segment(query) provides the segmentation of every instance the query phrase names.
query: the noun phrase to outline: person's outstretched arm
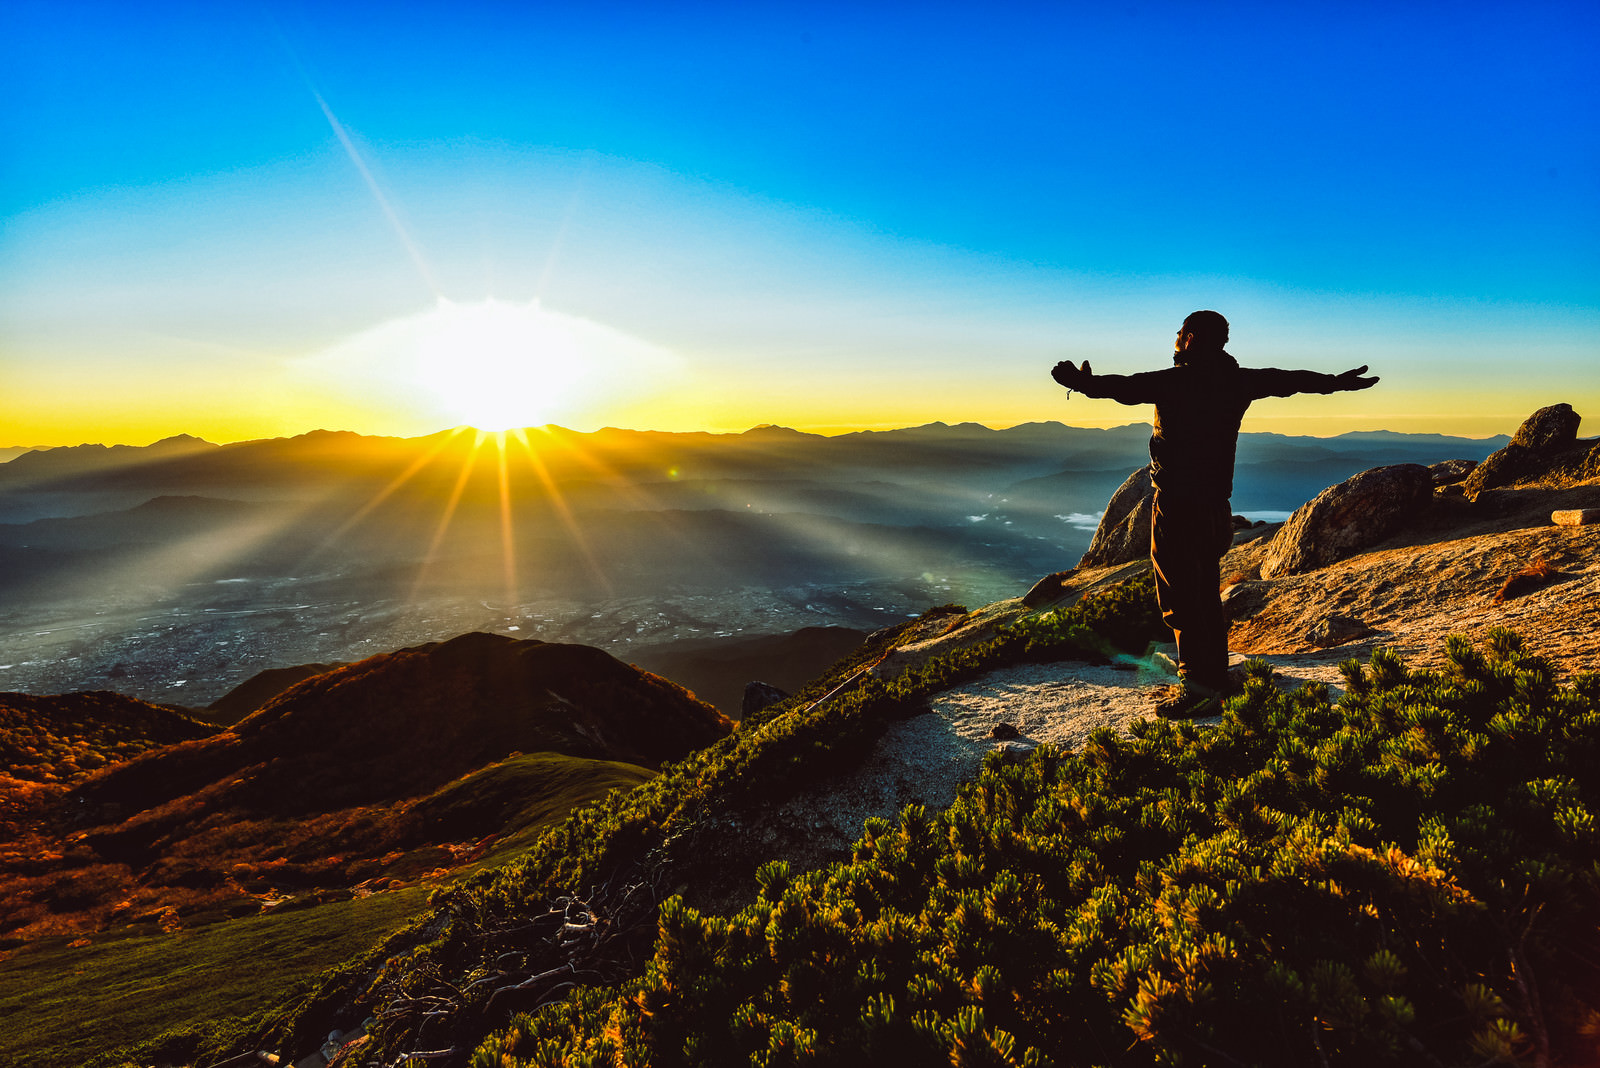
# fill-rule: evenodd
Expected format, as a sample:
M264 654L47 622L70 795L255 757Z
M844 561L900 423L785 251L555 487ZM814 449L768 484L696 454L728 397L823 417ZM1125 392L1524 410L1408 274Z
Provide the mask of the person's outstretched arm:
M1244 371L1248 391L1252 399L1271 396L1285 397L1300 393L1330 394L1336 392L1368 389L1380 380L1377 376L1363 377L1368 368L1365 364L1342 373L1335 375L1306 370L1282 370L1274 368L1252 368Z
M1160 398L1160 380L1158 372L1145 372L1133 375L1098 375L1093 373L1087 360L1079 367L1069 360L1060 362L1052 369L1052 377L1062 386L1093 398L1112 399L1124 404L1156 403Z

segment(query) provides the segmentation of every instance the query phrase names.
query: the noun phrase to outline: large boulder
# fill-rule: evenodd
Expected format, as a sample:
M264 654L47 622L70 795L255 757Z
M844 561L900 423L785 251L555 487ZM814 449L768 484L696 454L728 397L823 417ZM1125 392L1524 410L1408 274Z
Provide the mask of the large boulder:
M1462 484L1465 495L1474 500L1486 489L1510 485L1542 474L1558 464L1577 443L1576 434L1582 418L1568 404L1562 403L1539 409L1525 420L1505 447L1486 458Z
M1293 513L1269 544L1260 570L1263 579L1308 571L1334 563L1384 539L1431 500L1433 479L1429 468L1415 464L1402 464L1366 470L1325 491Z
M1575 442L1581 417L1565 402L1540 409L1527 418L1514 434L1510 444L1543 452L1555 451L1571 445Z
M1154 505L1154 492L1149 465L1133 473L1112 495L1088 549L1078 562L1078 568L1113 566L1148 557L1150 549L1150 531Z
M1232 621L1250 618L1260 613L1268 603L1271 584L1261 581L1245 580L1230 584L1221 592L1221 601L1225 618Z
M1521 445L1509 444L1485 459L1461 485L1466 496L1474 501L1483 490L1510 485L1522 479L1538 475L1544 468L1541 455L1536 451Z
M1023 606L1029 608L1037 608L1061 599L1067 594L1066 580L1076 573L1076 568L1053 573L1042 578L1021 598Z

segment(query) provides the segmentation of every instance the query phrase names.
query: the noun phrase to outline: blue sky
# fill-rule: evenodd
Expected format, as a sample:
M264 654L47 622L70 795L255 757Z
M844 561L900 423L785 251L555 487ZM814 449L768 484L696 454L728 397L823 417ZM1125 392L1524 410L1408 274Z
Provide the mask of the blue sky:
M369 432L423 433L455 422L387 340L440 304L539 303L545 329L619 338L637 366L595 354L589 388L527 400L527 422L728 430L771 421L826 430L932 421L1126 423L1149 412L1062 395L1046 376L1055 359L1089 357L1101 371L1162 366L1178 320L1199 306L1228 314L1243 363L1338 370L1368 362L1384 383L1366 394L1265 402L1250 427L1322 434L1380 427L1482 434L1511 430L1533 407L1565 400L1600 422L1600 130L1596 70L1600 12L1593 4L1031 5L482 4L10 4L5 12L0 207L0 445L142 439L188 430L224 440L338 425Z

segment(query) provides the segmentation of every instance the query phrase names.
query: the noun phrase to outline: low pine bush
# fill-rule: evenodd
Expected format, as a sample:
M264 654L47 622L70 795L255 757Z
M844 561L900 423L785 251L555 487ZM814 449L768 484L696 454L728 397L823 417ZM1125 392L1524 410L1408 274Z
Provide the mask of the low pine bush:
M1129 580L1088 595L1069 606L1025 618L1013 626L1011 634L1022 641L1024 655L1040 659L1075 656L1108 657L1119 653L1143 653L1150 642L1170 640L1171 633L1164 624L1156 603L1153 573L1146 571Z

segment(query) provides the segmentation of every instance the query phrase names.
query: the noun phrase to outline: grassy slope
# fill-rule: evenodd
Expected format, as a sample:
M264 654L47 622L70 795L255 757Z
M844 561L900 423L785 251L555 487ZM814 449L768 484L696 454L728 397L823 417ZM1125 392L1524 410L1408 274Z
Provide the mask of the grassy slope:
M1283 696L1260 674L1223 729L1152 724L1129 743L1107 734L1080 756L1042 753L1021 766L995 762L951 810L869 828L853 862L802 874L769 864L757 904L731 917L699 916L672 898L640 937L654 959L632 982L602 959L553 952L518 933L564 895L603 881L672 887L696 876L670 849L708 816L770 802L834 772L891 718L935 691L1002 663L1092 647L1147 607L1148 592L1133 583L882 684L870 679L816 710L804 693L606 806L581 808L516 861L437 900L433 941L389 962L376 1006L390 1014L372 1054L415 1048L421 1021L404 1003L424 995L433 1007L426 1044L478 1050L474 1064L692 1064L885 1063L866 1054L880 1045L906 1063L1123 1064L1235 1063L1217 1049L1243 1051L1242 1063L1434 1063L1577 1064L1571 1054L1600 1023L1600 1004L1582 993L1600 953L1591 921L1596 897L1600 678L1557 689L1549 667L1499 635L1488 658L1453 638L1447 676L1408 672L1393 655L1374 656L1370 675L1352 663L1351 698L1334 709L1320 686ZM593 977L525 993L516 1008L547 1007L504 1028L495 986L566 964ZM500 956L521 962L501 979ZM1546 1000L1524 991L1535 974ZM284 1036L295 1054L307 1035Z
M431 930L443 932L433 941L391 961L379 986L388 1021L375 1037L386 1053L407 1047L417 1020L390 1001L394 992L407 991L397 1001L411 1006L419 996L437 996L460 1011L432 1014L427 1041L469 1049L483 1038L475 1019L493 996L493 984L479 984L464 1003L455 994L470 976L494 975L498 956L508 951L528 959L521 969L532 973L565 966L617 977L617 959L648 951L654 916L645 917L649 931L622 932L630 948L610 961L575 958L565 946L531 944L514 933L567 895L586 893L588 888L646 883L665 886L712 876L693 852L679 857L671 843L694 840L699 827L718 814L777 801L813 783L830 779L867 751L882 729L929 693L1010 660L1080 654L1106 645L1101 630L1137 632L1135 646L1142 649L1156 620L1148 580L1102 592L1044 621L1034 634L1014 632L938 660L887 685L869 676L828 702L812 707L831 689L900 644L942 634L963 611L947 605L903 626L881 632L798 695L744 722L738 732L663 769L660 776L604 806L583 806L540 838L526 854L438 899ZM305 1046L334 1003L360 994L348 983L326 987L293 1028L268 1037L293 1054Z
M613 789L629 789L653 777L651 770L622 762L588 760L555 753L536 753L513 756L439 789L411 809L410 816L446 837L467 837L472 826L499 828L503 836L465 874L501 864L527 847L545 828L559 821L580 804L606 796Z
M614 794L601 803L579 806L566 818L530 840L531 847L517 856L491 855L480 872L437 898L432 912L395 940L395 950L418 947L391 960L378 986L393 990L397 982L421 997L430 993L435 978L464 982L486 952L492 958L504 948L499 933L488 937L487 929L507 920L520 929L567 894L590 893L619 874L637 873L640 857L693 823L706 809L734 798L785 792L799 779L835 772L841 749L853 748L875 732L871 723L835 710L839 701L809 715L803 710L837 684L929 626L942 630L952 616L950 609L936 609L922 619L882 632L790 700L746 721L738 732L663 769L661 774L632 790ZM355 1001L358 1017L371 1011L367 982L344 972L329 972L312 995L295 999L288 1020L261 1027L247 1043L234 1042L229 1050L264 1047L299 1057L314 1047L332 1020L347 1018ZM541 948L522 939L514 949L528 950L530 970L541 971ZM450 1044L439 1032L460 1022L437 1021L429 1037ZM632 934L623 930L617 941L630 942ZM463 1039L474 1045L481 1034ZM653 930L653 910L645 920Z
M72 949L66 938L45 940L23 947L0 966L0 1063L38 1066L78 1064L113 1048L142 1041L168 1028L198 1021L242 1017L266 1010L290 997L303 978L362 954L425 907L427 890L415 888L295 911L217 923L175 933L114 933L94 938L90 945Z

